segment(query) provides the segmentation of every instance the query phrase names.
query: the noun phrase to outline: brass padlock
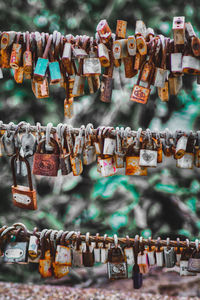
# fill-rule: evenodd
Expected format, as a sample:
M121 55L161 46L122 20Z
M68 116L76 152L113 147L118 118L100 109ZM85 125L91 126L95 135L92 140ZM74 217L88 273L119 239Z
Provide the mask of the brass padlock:
M88 231L86 234L85 240L86 242L86 248L82 255L83 255L83 265L86 267L92 267L94 264L94 254L93 249L90 249L89 233Z
M131 95L130 100L138 103L145 104L147 103L150 93L151 89L150 90L151 78L150 78L148 82L148 86L146 87L141 86L140 83L141 78L144 66L146 65L144 64L143 64L140 70L139 76L138 77L137 82L134 86Z
M108 251L108 261L107 265L108 275L109 279L113 280L114 279L122 279L127 278L127 264L126 264L124 255L121 248L118 244L118 239L116 233L114 236L114 247L110 248Z
M126 35L127 21L121 20L117 20L116 33L116 38L119 39L125 39Z
M12 50L10 58L10 67L14 69L18 69L20 65L21 61L22 49L22 45L19 43L21 35L20 31L17 35L16 43L13 44Z
M47 77L46 79L45 77L43 81L35 81L35 79L32 80L32 90L36 98L42 99L44 98L48 98L49 96L49 90ZM19 69L17 71L21 69L19 67Z
M109 51L105 44L101 43L99 43L98 46L98 56L102 67L109 67L110 65Z
M162 87L158 87L158 95L162 102L167 102L169 99L169 82L167 81L165 81L163 89Z
M53 147L53 152L51 153L46 153L46 150L44 149L45 145L46 139L41 140L37 147L36 153L34 154L33 167L33 174L37 175L48 176L57 176L59 165L59 153L60 155L58 143L52 138L50 138L50 143Z
M139 127L137 134L137 135L134 141L128 148L126 154L126 175L145 176L147 176L147 168L139 165L140 159L140 149L142 145L141 141L141 137L140 137L142 129L140 128Z
M30 36L29 32L26 32L26 51L24 51L23 56L23 68L24 72L26 75L30 75L31 77L32 73L33 64L32 59L32 52L30 50Z
M35 210L37 209L36 190L34 189L33 188L31 176L31 171L29 163L27 159L20 156L14 155L11 160L11 166L13 178L14 185L12 186L13 204L18 207L31 210ZM29 185L28 187L19 185L17 185L16 178L15 167L15 163L16 159L19 159L19 161L23 161L26 165L28 176Z
M128 56L127 43L128 40L126 39L122 39L120 40L115 40L113 44L113 55L115 60L116 60L127 57Z

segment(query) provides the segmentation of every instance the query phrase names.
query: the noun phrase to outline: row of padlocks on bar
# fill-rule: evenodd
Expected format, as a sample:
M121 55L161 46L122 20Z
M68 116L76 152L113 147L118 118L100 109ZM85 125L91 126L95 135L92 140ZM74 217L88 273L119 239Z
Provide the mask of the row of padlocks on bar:
M14 72L14 77L17 83L22 83L24 78L31 79L32 89L37 98L45 98L49 97L49 83L52 85L58 84L66 90L66 98L64 102L64 106L65 116L69 118L73 117L73 99L84 94L86 79L90 93L95 93L101 86L101 94L100 99L104 102L110 102L111 100L113 85L113 73L114 67L119 67L123 64L126 78L131 78L138 74L137 82L134 86L131 95L130 100L143 104L147 103L151 90L151 86L155 86L158 90L158 95L162 101L169 101L169 95L177 95L182 86L182 78L183 74L198 75L197 83L199 83L200 67L200 40L196 35L191 23L185 22L185 17L174 17L173 22L173 40L162 35L155 35L154 30L146 27L143 21L136 21L135 34L130 36L126 37L126 32L127 22L122 20L117 20L116 35L112 32L106 20L101 20L97 26L97 30L95 38L84 35L75 37L70 34L64 36L60 33L56 31L52 34L35 32L2 32L0 36L0 51L1 55L0 64L1 68L12 68ZM104 72L101 71L103 66Z
M66 175L73 174L75 177L81 175L84 169L84 165L90 165L97 160L97 171L104 177L116 175L125 175L146 176L148 169L157 167L163 160L163 156L175 158L177 168L192 169L194 165L198 168L200 167L200 131L192 132L177 131L173 134L167 129L161 134L157 131L153 132L149 129L144 131L140 128L134 134L129 127L125 128L117 128L101 126L94 130L92 123L75 130L71 126L61 123L54 129L51 122L41 130L41 125L31 126L28 123L22 122L17 125L11 123L7 125L1 122L0 126L1 132L1 146L5 155L11 157L11 167L13 178L12 192L14 205L31 210L37 209L36 191L33 187L32 180L32 174L42 176L48 176L55 177L59 175ZM25 186L17 184L17 175L27 176L29 185Z
M158 238L157 240L145 239L136 235L134 239L128 237L119 239L116 234L111 238L106 234L101 238L98 233L94 236L90 236L89 232L82 236L80 232L46 229L42 230L42 232L38 232L36 227L31 234L22 223L15 223L12 227L3 226L0 230L0 249L1 257L5 263L11 264L16 263L22 264L33 263L39 264L39 272L43 278L53 277L60 278L67 275L72 267L92 267L98 263L107 264L107 268L108 278L112 280L117 279L125 279L129 277L128 267L132 267L133 286L137 289L142 286L142 275L148 273L150 268L154 266L161 267L172 268L176 266L180 271L180 276L194 276L200 273L200 251L198 239L191 243L187 238L185 243L179 239L172 241L168 238L165 242Z

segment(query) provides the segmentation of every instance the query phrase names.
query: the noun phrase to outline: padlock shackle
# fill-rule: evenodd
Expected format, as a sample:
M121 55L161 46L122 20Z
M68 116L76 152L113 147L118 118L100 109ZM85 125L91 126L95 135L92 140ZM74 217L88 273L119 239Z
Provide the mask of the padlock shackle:
M58 154L60 153L59 146L57 142L54 138L50 137L50 145L53 144L53 154ZM39 142L39 143L37 147L36 153L41 153L42 147L46 142L46 138L45 138L43 139Z
M46 46L43 54L42 58L46 59L48 55L49 50L51 45L52 39L52 34L50 34L47 40Z
M30 191L33 191L33 188L31 174L31 170L30 165L27 159L23 157L22 157L19 155L14 155L13 157L12 155L11 162L11 168L13 177L14 187L17 187L17 182L15 170L15 160L17 160L18 159L26 164L27 172L29 187Z

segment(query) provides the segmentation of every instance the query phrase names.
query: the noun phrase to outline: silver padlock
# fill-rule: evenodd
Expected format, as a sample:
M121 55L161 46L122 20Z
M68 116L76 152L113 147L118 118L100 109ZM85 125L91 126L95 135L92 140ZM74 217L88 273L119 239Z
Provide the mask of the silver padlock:
M149 263L150 266L154 266L156 264L155 259L155 246L151 246L151 238L149 238L149 244L147 250L148 259Z
M176 148L174 157L175 159L179 159L183 157L186 151L187 144L188 140L188 137L186 135L182 135L178 140L176 144Z
M192 254L192 255L189 260L188 263L188 270L189 272L200 273L200 256L199 241L200 240L196 239L195 242L196 247Z
M135 36L129 36L127 42L127 46L128 54L131 56L135 56L136 54L137 47L136 46L136 41Z
M83 70L83 74L87 76L92 75L101 75L101 66L99 58L95 57L88 57L90 58L86 58L84 59Z
M38 255L39 240L35 235L31 235L29 241L28 251L28 255L32 258L36 258Z
M94 254L94 259L95 263L97 263L101 262L101 249L98 244L99 244L98 241L99 233L96 234L96 238L95 247L93 248Z
M22 135L21 142L21 149L22 147L24 157L27 158L31 156L33 156L34 153L36 148L36 139L34 135L30 132L30 124L27 124L26 127L26 133Z
M81 154L83 150L84 142L85 144L85 139L84 134L83 134L85 130L85 126L83 125L82 125L79 131L78 137L77 135L75 139L74 150L74 155L76 155L76 156Z
M182 72L185 73L193 75L199 75L200 73L200 63L199 59L190 55L183 55L182 64Z
M108 258L108 248L109 248L107 244L106 246L106 240L107 234L104 234L104 238L103 245L101 248L101 263L105 264L106 262L107 264Z
M110 176L115 175L117 171L116 166L116 165L115 161L113 157L108 157L110 158L101 158L99 161L100 166L101 170L101 174L103 177L107 177Z
M84 266L83 265L82 249L80 236L80 232L79 231L76 235L76 243L74 248L73 249L72 255L73 259L72 262L73 266L80 267Z
M126 245L123 250L124 250L124 254L126 259L127 264L130 265L134 265L135 260L134 259L134 253L133 246L131 246L130 240L128 234L126 237Z
M104 138L103 155L113 155L115 151L116 147L116 139L108 137L106 137ZM108 127L103 130L103 135L106 135L106 133L111 131L114 128Z
M171 53L171 72L180 72L181 74L182 70L182 53Z
M119 169L124 168L124 158L125 154L122 150L122 140L123 136L121 136L123 131L123 128L119 130L118 126L116 129L116 148L115 152L116 168Z
M7 263L15 263L26 264L27 262L27 251L28 243L26 242L11 242L6 245L4 253L4 262Z
M164 260L163 249L164 251L163 247L160 246L160 236L157 240L156 254L156 265L159 267L163 267L164 265Z
M167 247L164 247L164 252L165 266L168 268L173 268L175 266L176 262L176 255L174 249L174 248L169 246L170 242L170 240L171 239L167 238Z
M5 133L3 135L2 139L2 143L4 151L7 154L5 155L11 156L15 154L15 133L10 131L8 128Z
M181 256L180 265L180 276L196 276L196 273L190 272L188 270L188 262L192 254L192 251L190 247L189 246L189 241L187 238L186 241L187 247L183 249Z
M86 127L85 134L85 147L83 151L83 163L84 165L88 165L96 161L96 151L95 147L92 143L92 135L93 126L92 124L88 124Z
M185 41L185 18L184 16L180 16L178 17L174 17L173 20L173 30L174 44L177 45L184 45Z
M145 167L156 167L157 165L157 158L158 154L157 151L157 147L156 142L152 139L152 135L150 130L148 128L146 131L146 136L143 141L142 144L142 149L140 149L140 156L139 165Z

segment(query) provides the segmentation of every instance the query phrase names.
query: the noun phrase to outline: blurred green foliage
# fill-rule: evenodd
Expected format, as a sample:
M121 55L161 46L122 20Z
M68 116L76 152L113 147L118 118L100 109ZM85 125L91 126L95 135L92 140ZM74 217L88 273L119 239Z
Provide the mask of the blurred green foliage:
M149 170L149 175L145 178L118 176L107 178L101 178L96 170L96 164L91 166L85 166L83 175L77 178L69 176L54 179L38 178L34 179L38 194L38 210L34 212L27 212L12 206L11 191L12 178L8 158L1 158L0 187L1 200L0 205L0 225L9 224L18 221L22 222L30 229L36 226L40 228L73 229L91 233L129 235L141 234L145 237L169 236L174 239L178 234L193 238L198 235L200 226L200 211L199 198L200 194L199 169L179 171L175 166L175 161L167 158L159 168ZM114 32L117 19L127 20L128 24L128 35L134 33L136 19L143 19L147 26L153 28L157 34L163 34L172 37L172 24L173 16L186 15L186 21L191 21L197 33L200 29L200 15L198 11L199 5L195 0L188 3L182 1L160 0L149 1L145 0L134 1L122 0L109 1L91 0L86 1L80 0L23 0L0 1L1 16L0 21L1 30L31 31L50 32L58 30L65 34L69 33L94 35L96 31L96 24L105 17ZM129 126L135 129L139 127L162 129L166 127L173 131L177 128L198 130L200 122L200 103L199 98L200 88L192 76L184 76L183 82L184 88L177 97L171 96L169 103L161 103L154 88L149 101L146 106L130 103L129 98L132 86L136 79L125 80L122 68L115 71L115 79L112 103L108 105L99 101L99 93L92 95L88 95L75 100L75 117L70 123L76 127L91 122L95 125ZM59 87L50 87L50 98L46 100L35 99L31 89L30 81L25 80L22 86L14 83L12 71L4 70L4 78L0 83L0 118L6 123L24 120L33 124L38 121L44 124L51 122L56 125L64 120L63 113L64 90ZM24 281L39 280L39 273L29 271L34 270L37 266L15 266L1 265L0 280Z

